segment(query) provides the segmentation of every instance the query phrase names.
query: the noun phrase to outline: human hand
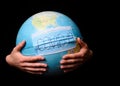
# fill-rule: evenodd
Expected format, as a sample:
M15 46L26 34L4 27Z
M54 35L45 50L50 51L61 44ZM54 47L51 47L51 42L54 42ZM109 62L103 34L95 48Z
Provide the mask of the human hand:
M71 54L67 54L63 56L61 61L60 62L61 66L60 66L63 71L66 72L72 71L76 69L87 60L91 58L93 53L92 50L89 49L87 44L84 42L79 38L77 38L77 41L81 47L80 51L76 53Z
M40 56L26 56L22 55L20 51L23 46L25 45L25 41L22 42L15 47L13 48L12 52L8 55L6 57L6 62L10 65L19 69L25 72L27 72L33 74L42 74L46 71L47 65L47 64L40 62L37 61L43 61L44 59L44 57Z

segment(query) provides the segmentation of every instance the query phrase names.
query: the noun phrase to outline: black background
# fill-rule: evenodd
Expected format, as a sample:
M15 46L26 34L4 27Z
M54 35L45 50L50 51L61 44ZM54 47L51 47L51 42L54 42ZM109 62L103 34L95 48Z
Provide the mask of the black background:
M25 73L21 73L21 71L15 69L10 67L5 62L5 56L10 53L13 48L15 45L16 36L18 31L20 27L26 19L27 19L34 14L43 11L55 11L60 12L66 15L72 19L78 26L80 29L84 39L83 40L88 44L89 48L93 50L93 58L89 61L84 64L80 69L80 70L76 72L76 71L72 73L58 79L59 82L60 80L61 84L63 81L69 83L75 82L79 84L79 83L88 82L92 83L96 82L100 83L104 81L107 76L107 72L105 71L107 67L103 65L104 63L105 62L101 60L101 58L103 54L100 54L100 51L98 46L100 46L99 43L98 39L101 40L102 38L102 36L98 33L100 33L103 27L102 16L103 15L102 10L102 4L100 4L100 2L85 1L75 0L63 0L65 1L59 0L51 0L35 1L31 1L27 0L25 1L16 1L12 2L10 1L2 2L2 7L0 8L1 12L1 14L0 12L2 24L1 25L1 36L0 36L2 40L0 41L1 43L0 45L1 49L0 49L2 53L0 54L1 60L1 66L2 70L1 75L3 80L10 80L23 81L27 81L31 80L34 81L39 80L38 76L30 75ZM57 80L57 78L56 78L52 81ZM102 80L100 79L101 77L102 79Z

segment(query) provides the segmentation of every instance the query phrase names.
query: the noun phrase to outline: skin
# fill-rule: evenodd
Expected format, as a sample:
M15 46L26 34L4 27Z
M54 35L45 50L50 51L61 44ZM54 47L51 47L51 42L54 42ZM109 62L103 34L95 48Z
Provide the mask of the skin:
M63 71L66 72L72 71L76 69L87 60L91 58L93 53L92 50L89 49L87 44L84 42L79 38L77 38L77 42L80 44L81 48L79 52L77 53L72 54L68 54L63 56L61 62L60 60L61 65L62 66L60 66Z
M43 74L47 69L47 64L40 62L36 62L39 61L43 61L44 59L44 57L40 56L26 56L22 55L20 51L25 44L25 41L22 41L22 42L13 48L12 52L8 55L6 57L6 61L9 65L19 69L25 72L27 72L33 74ZM68 72L72 71L76 69L87 60L91 57L92 57L92 50L90 50L85 42L84 42L79 38L77 38L77 40L81 47L80 51L77 53L72 54L68 54L63 56L61 61L60 62L61 66L60 67L65 73Z
M33 74L43 74L47 69L47 64L41 63L36 61L43 61L44 59L44 57L40 56L26 56L22 55L20 51L23 46L25 45L25 41L23 41L15 47L14 48L10 54L6 56L6 62L10 65L19 69L25 72L27 72Z

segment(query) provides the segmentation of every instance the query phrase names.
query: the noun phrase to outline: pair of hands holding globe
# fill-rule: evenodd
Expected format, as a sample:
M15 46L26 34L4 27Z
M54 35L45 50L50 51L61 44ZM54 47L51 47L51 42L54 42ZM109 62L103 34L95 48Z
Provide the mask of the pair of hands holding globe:
M20 43L16 46L15 46L10 54L6 56L6 61L9 65L17 68L25 72L33 74L44 74L47 70L48 65L47 64L42 62L38 62L38 61L42 61L46 59L42 56L24 56L20 51L25 44L25 41L23 41ZM72 71L76 69L85 62L92 57L93 53L91 49L89 49L88 45L83 41L79 38L77 38L77 41L81 47L80 51L76 53L71 54L67 54L63 56L60 62L60 68L66 73ZM33 58L28 58L31 57Z

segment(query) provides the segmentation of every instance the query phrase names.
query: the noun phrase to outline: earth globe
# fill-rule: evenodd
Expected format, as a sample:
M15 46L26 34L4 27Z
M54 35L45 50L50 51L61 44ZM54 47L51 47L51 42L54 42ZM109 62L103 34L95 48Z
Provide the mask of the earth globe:
M79 44L77 43L76 38L78 37L82 38L81 31L80 33L80 29L75 23L72 19L62 13L54 11L44 11L37 13L28 18L21 26L18 32L16 39L16 45L17 45L24 40L26 41L26 42L25 46L21 49L21 53L24 55L29 56L34 56L39 55L44 56L45 60L44 62L48 64L48 70L43 74L46 76L53 76L60 75L64 73L62 69L60 67L60 60L61 60L63 55L73 53L79 52L80 48Z

